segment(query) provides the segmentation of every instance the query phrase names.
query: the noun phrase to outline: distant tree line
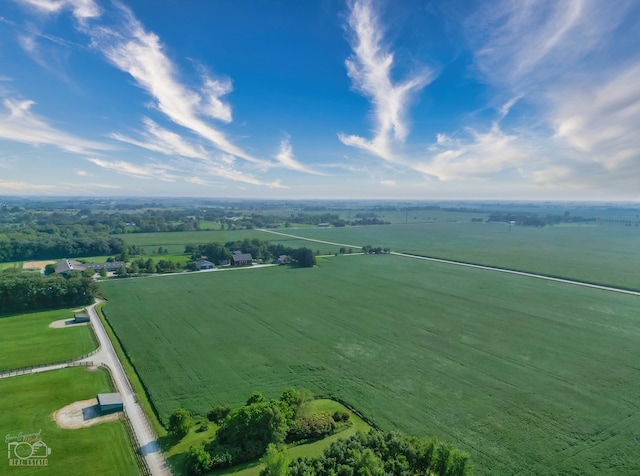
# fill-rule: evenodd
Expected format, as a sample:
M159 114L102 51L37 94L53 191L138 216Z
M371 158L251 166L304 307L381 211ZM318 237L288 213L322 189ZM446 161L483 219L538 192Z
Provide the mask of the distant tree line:
M28 231L30 232L20 232L8 233L4 235L0 234L0 262L50 259L64 257L75 257L105 255L117 254L122 252L125 246L123 240L119 238L93 234L81 234L77 236L67 236L45 232Z
M0 314L69 307L83 305L92 303L97 289L93 280L84 276L78 272L71 272L68 276L58 275L45 276L32 272L10 269L0 273Z

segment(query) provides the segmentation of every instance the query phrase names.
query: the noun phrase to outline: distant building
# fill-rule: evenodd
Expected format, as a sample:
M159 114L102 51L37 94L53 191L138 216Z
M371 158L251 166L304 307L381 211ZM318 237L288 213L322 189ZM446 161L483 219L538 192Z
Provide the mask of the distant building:
M330 225L330 223L320 223L316 226L321 227L329 227Z
M280 255L279 257L274 260L274 264L288 264L292 261L291 260L289 255Z
M106 393L104 394L98 394L97 398L99 409L102 414L112 413L122 411L124 410L124 405L120 393Z
M236 266L251 265L253 260L251 254L248 254L239 252L235 252L232 256L231 263L234 266Z
M66 259L57 262L55 272L59 274L65 274L71 271L83 271L86 269L91 269L98 271L103 268L108 272L114 272L126 263L122 261L117 261L98 263L83 263Z
M206 260L200 260L196 262L196 266L198 270L203 270L214 269L215 267L214 263L211 262Z

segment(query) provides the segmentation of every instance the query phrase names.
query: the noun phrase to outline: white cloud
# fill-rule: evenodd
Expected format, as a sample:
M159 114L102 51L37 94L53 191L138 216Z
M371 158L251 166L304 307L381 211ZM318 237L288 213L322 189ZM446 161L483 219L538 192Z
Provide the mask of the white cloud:
M368 97L372 104L375 124L373 139L369 140L359 136L340 133L338 138L346 145L363 149L385 160L392 162L401 162L393 145L402 144L408 135L409 129L406 120L406 111L414 95L428 84L434 77L433 72L425 68L403 82L395 84L391 77L391 71L394 59L393 53L389 52L383 43L382 28L369 0L357 0L351 3L349 25L354 36L352 42L353 55L346 61L347 71L355 90Z
M136 178L155 179L170 182L174 182L178 177L174 174L170 172L172 168L164 164L150 164L142 166L121 160L105 160L91 157L88 161L102 168L114 171L123 175L131 176Z
M380 184L389 187L395 187L397 184L398 183L394 180L386 179L380 181Z
M286 138L281 141L279 151L275 158L281 166L288 169L311 174L320 175L326 175L312 169L301 163L296 159L293 153L293 149L288 138Z
M147 130L141 134L145 140L139 140L133 139L121 134L115 133L110 134L111 138L156 152L171 156L176 155L192 158L201 159L206 159L210 156L202 146L188 143L183 137L176 133L160 126L152 120L148 118L143 118L143 122Z
M100 9L96 3L92 0L16 0L21 4L33 7L38 10L45 13L58 13L63 10L70 9L77 20L84 20L99 17L101 13Z
M45 192L53 192L58 193L68 189L64 187L54 185L30 183L21 181L9 181L0 179L0 189L7 191L21 192L28 193L36 191Z
M494 122L490 130L485 132L480 132L472 129L468 130L469 138L455 140L447 137L442 134L438 134L436 144L432 145L429 149L433 155L429 163L416 164L416 170L441 180L450 180L464 178L494 178L496 174L508 170L515 170L532 161L534 156L534 151L517 136L508 134L502 131L498 122Z
M50 125L43 119L32 113L31 109L35 102L30 100L7 99L3 99L4 113L0 111L0 138L6 139L33 145L52 145L66 151L78 154L83 154L93 151L111 149L108 145L83 139L67 133Z
M248 161L264 165L265 161L258 159L247 153L227 139L223 133L201 118L198 113L228 122L231 120L231 109L219 98L230 91L230 82L206 79L200 93L191 90L179 82L176 69L164 52L164 48L158 36L145 30L127 7L119 5L122 21L117 29L105 26L99 27L85 28L85 32L91 36L93 45L98 50L115 66L133 77L138 85L154 98L157 109L178 125L189 129L210 142L220 150Z

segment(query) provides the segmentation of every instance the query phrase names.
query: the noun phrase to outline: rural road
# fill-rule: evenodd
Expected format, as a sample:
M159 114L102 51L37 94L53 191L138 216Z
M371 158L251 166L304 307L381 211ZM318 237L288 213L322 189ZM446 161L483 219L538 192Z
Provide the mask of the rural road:
M87 308L93 328L100 345L99 351L86 359L97 363L101 363L109 367L118 392L121 394L125 409L139 445L139 451L146 462L152 475L172 475L171 471L158 443L155 433L141 406L137 403L130 383L106 331L96 311L96 306L102 301L98 301Z
M502 268L465 263L458 262L444 259L425 257L396 252L391 252L392 255L434 262L485 270L511 274L557 282L619 293L640 296L640 292L618 288L581 282L567 279L553 277L527 272L510 270ZM361 246L333 242L314 239L263 229L256 228L256 230L297 239L331 245L361 249Z

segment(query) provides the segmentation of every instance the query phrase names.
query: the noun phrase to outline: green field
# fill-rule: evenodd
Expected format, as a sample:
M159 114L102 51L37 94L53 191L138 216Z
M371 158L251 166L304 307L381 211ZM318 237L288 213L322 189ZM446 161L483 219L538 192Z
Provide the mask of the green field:
M64 328L50 328L49 324L54 321L64 319L73 319L73 314L69 309L52 311L14 315L0 318L0 371L5 370L62 361L83 355L95 349L97 344L91 330L87 325Z
M285 246L293 248L308 247L314 251L319 250L321 254L333 254L339 251L339 247L331 245L310 242L263 232L256 230L240 230L236 231L209 231L187 232L144 233L116 235L124 240L129 245L144 246L147 253L147 257L167 259L165 255L155 255L149 254L161 246L169 250L173 254L183 253L186 244L205 244L213 242L227 243L226 242L242 240L246 238L257 238L275 244L281 243ZM309 226L304 228L286 228L278 229L279 232L294 234L303 229L310 229ZM316 229L318 227L310 227Z
M507 224L495 224L462 222L407 225L382 225L340 228L320 228L290 231L286 232L298 236L362 246L368 244L373 246L388 247L396 251L520 270L640 290L640 227L630 227L599 225L570 225L539 228L529 227L513 227L510 233Z
M241 404L254 389L272 398L289 386L310 388L316 394L336 396L350 403L382 427L420 436L438 436L471 453L478 474L638 474L640 470L640 368L640 323L637 297L534 279L386 255L327 258L314 269L267 268L229 273L209 273L101 283L101 289L109 301L105 312L149 392L152 401L165 421L175 408L183 406L202 415L215 403Z
M115 476L139 474L125 425L121 421L103 423L90 427L72 430L59 428L51 417L55 411L73 402L93 398L99 393L112 391L110 377L104 369L90 372L83 367L67 369L9 378L0 380L0 435L30 434L41 430L41 439L51 450L47 467L9 467L6 457L0 458L0 474L17 475L29 475L36 474L62 476L111 475Z

